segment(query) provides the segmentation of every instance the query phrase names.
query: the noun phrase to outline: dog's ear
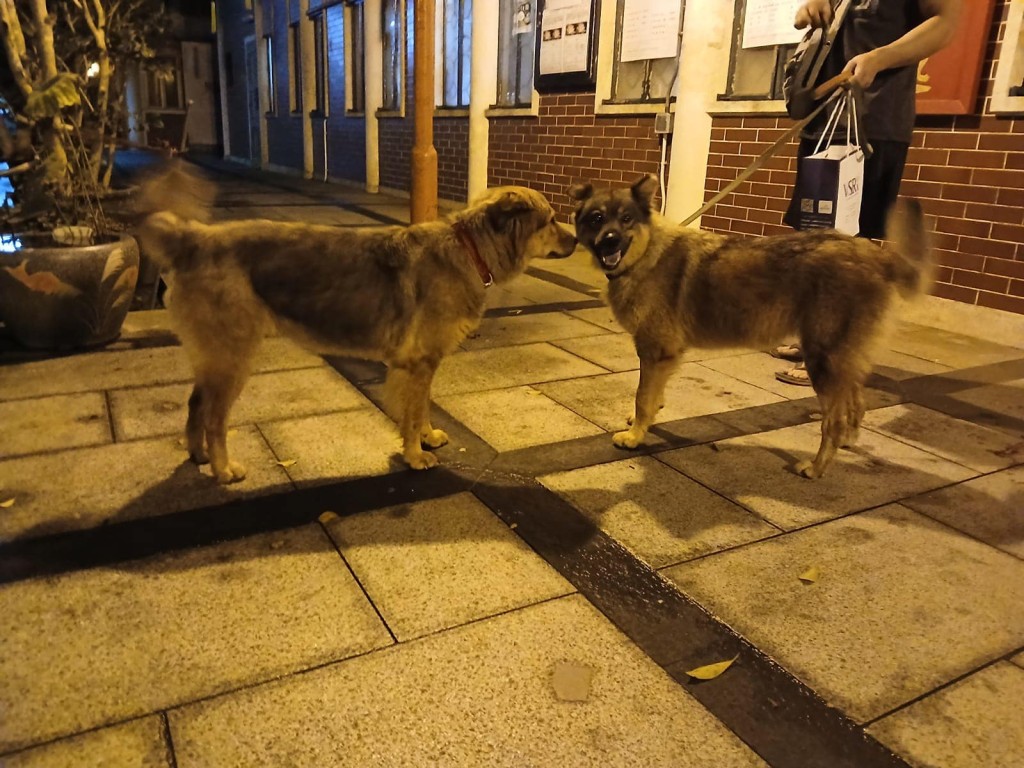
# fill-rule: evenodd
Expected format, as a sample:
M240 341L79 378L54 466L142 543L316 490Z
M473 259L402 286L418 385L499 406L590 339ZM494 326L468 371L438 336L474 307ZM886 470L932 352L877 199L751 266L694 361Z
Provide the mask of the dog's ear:
M507 232L512 224L517 218L533 211L535 207L525 198L514 192L508 192L487 206L486 214L489 224L497 232Z
M644 208L648 210L652 209L652 201L659 189L660 184L658 178L652 174L646 174L638 179L631 187L631 192L634 199Z
M568 193L571 198L580 202L587 200L593 195L593 188L592 184L586 183L579 183L573 185L568 189Z

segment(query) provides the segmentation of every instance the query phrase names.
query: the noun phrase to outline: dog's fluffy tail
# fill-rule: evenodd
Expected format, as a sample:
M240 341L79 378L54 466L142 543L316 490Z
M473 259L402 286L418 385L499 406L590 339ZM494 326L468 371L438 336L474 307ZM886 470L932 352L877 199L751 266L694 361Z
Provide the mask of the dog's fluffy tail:
M186 268L193 249L189 245L192 238L192 222L207 223L210 219L210 209L215 196L215 186L181 161L175 161L162 172L143 183L136 209L142 219L136 233L144 254L151 258L164 270Z
M911 198L900 198L890 211L886 228L886 238L895 252L900 258L896 280L899 291L906 298L928 292L932 285L934 269L934 258L921 206L918 200Z

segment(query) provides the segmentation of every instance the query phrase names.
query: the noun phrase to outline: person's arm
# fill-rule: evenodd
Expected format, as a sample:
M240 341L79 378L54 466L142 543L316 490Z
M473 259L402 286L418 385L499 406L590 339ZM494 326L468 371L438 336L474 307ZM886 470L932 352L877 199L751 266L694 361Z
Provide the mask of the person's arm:
M796 16L794 26L798 29L803 29L809 26L817 28L824 28L831 22L832 14L832 9L830 0L808 0L799 9Z
M925 18L923 22L892 43L854 57L847 62L844 71L852 74L853 82L863 88L869 87L879 72L915 64L939 51L950 43L955 33L962 6L962 0L919 0L919 7Z

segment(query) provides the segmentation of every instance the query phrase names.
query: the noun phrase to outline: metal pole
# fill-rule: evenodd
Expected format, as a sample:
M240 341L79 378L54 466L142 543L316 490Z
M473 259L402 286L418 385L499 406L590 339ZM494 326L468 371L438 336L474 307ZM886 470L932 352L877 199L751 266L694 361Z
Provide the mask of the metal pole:
M412 151L412 174L410 216L413 223L433 220L437 218L438 207L437 203L438 175L437 156L433 141L434 87L434 50L435 0L415 0L414 13L414 122L415 136Z

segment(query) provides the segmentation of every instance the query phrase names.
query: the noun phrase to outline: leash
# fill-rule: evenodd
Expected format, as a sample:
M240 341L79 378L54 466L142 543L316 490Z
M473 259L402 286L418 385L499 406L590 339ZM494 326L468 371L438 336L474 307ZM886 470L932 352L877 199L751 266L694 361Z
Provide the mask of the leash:
M812 112L792 126L763 153L738 175L736 179L719 192L694 213L681 222L681 226L687 226L717 204L763 166L766 161L775 154L830 104L834 102L845 89L850 88L851 73L841 73L815 88L813 95L816 100L828 95Z

